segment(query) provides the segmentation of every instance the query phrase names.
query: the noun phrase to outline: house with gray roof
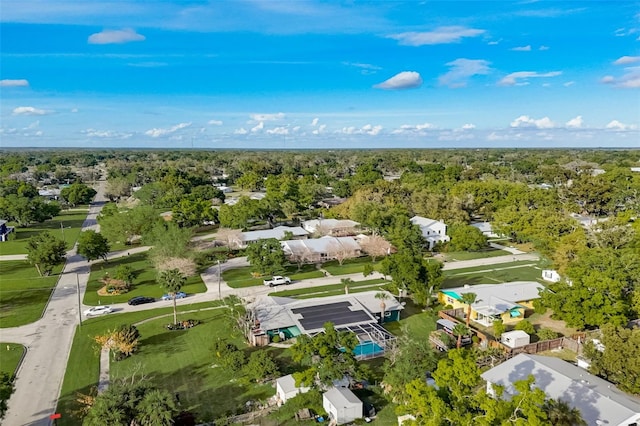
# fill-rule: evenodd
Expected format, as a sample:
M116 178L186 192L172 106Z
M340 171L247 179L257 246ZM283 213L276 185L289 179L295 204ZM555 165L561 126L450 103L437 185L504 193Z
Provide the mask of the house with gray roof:
M329 261L339 257L348 258L359 257L362 251L360 246L354 237L337 237L326 236L316 239L292 240L280 241L286 256L292 259L299 259L306 263L317 263Z
M274 238L278 240L284 240L289 234L291 239L306 239L310 233L301 227L278 226L278 227L271 229L261 230L242 232L240 238L239 246L242 248L246 247L250 243L266 239Z
M302 222L302 227L309 232L313 234L336 236L354 235L359 227L361 223L350 220L332 219L315 219Z
M535 386L544 391L548 397L563 401L572 407L578 409L588 425L629 426L640 424L640 399L619 390L613 384L590 373L583 369L558 358L526 354L520 354L481 374L482 378L487 382L487 393L496 396L492 385L499 385L504 387L503 397L510 398L517 392L513 386L514 382L527 379L529 375L533 375L535 379Z

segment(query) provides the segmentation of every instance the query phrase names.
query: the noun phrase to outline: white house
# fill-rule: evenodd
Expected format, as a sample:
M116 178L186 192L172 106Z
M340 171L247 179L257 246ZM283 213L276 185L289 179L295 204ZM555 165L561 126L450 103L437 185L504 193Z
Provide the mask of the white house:
M242 232L240 246L245 247L250 243L266 239L274 238L278 240L284 239L287 232L291 234L292 238L297 239L307 238L309 232L300 227L281 226L271 229Z
M511 348L516 348L530 344L530 335L522 330L513 330L508 332L503 333L500 337L501 343Z
M323 394L323 408L328 413L330 418L338 425L348 423L363 417L363 404L361 400L347 388L339 387L333 387Z
M360 226L360 223L350 220L328 219L315 219L302 222L302 227L310 233L315 233L315 234L336 236L347 235L352 235L356 234L355 230Z
M423 236L426 240L431 251L437 242L446 242L450 240L450 238L447 234L447 225L443 222L419 216L415 216L410 219L412 224L417 225L420 227Z
M288 257L301 259L306 263L313 263L324 262L341 257L346 258L351 258L361 256L361 247L353 237L336 237L326 236L318 239L304 239L280 241L286 256Z
M295 385L295 380L291 374L281 377L276 380L276 394L280 403L283 404L287 402L290 399L301 393L306 393L312 388L308 387L302 386L299 387Z
M529 375L533 375L535 379L535 386L541 389L551 398L563 401L572 407L578 409L587 425L628 426L640 423L640 399L619 390L613 384L587 372L583 369L558 358L526 354L520 354L487 371L480 376L487 382L487 392L491 395L495 395L493 384L504 386L503 397L510 398L517 392L513 387L514 382L527 379Z
M482 232L482 234L489 238L498 238L501 236L493 232L492 226L490 222L475 222L470 225L478 229Z
M562 279L561 278L558 272L554 270L542 270L542 279L546 281L555 283L560 281Z

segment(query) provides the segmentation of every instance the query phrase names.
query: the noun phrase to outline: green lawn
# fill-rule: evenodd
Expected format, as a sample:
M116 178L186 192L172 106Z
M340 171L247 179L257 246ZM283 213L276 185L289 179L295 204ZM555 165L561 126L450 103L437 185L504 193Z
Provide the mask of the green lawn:
M92 265L90 277L84 299L84 304L93 305L120 303L126 302L131 298L137 296L146 296L159 298L165 293L156 280L157 272L147 257L149 252L144 252L112 260L108 263L99 263ZM121 295L111 296L101 296L96 293L103 285L99 280L103 278L107 273L111 276L113 276L118 265L130 265L137 275L129 292ZM206 288L199 274L195 276L189 277L186 284L182 290L188 294L205 292Z
M263 285L263 278L253 278L251 272L251 266L246 267L230 269L223 272L222 277L227 284L233 288L242 288L246 287L259 286ZM323 277L323 273L315 268L315 265L303 265L300 271L298 271L298 265L288 265L283 275L288 276L293 281Z
M530 261L520 261L501 264L483 266L472 268L443 271L445 278L441 288L449 288L467 285L499 283L515 281L537 281L542 283L541 274L541 269L534 263Z
M332 284L330 285L317 286L306 288L278 291L268 294L271 296L290 297L304 298L319 297L341 294L344 294L344 284ZM376 288L381 287L390 282L382 279L373 279L362 281L354 282L349 285L349 292L370 291Z
M322 265L322 268L328 271L332 275L342 275L358 273L363 273L365 264L372 264L375 271L379 266L379 262L373 263L372 262L370 257L359 257L361 258L347 259L343 262L343 265L339 265L339 262L335 260L327 262Z
M53 288L56 284L62 269L62 264L53 269L53 276L39 277L37 269L26 261L2 261L0 265L0 328L14 327L30 323L39 319L49 298Z
M496 257L500 256L509 255L510 253L504 250L490 249L492 248L484 250L475 252L465 251L453 252L449 252L445 253L445 257L447 261L458 261L478 259Z
M13 377L17 369L19 363L25 350L24 346L20 344L12 343L0 342L0 373L6 373Z
M134 369L139 368L138 374L143 374L162 388L180 394L181 408L197 413L198 421L204 421L241 411L246 400L263 400L276 393L272 385L255 385L237 382L233 374L221 368L212 368L214 361L212 350L212 340L218 337L229 338L240 347L250 352L240 337L230 337L228 328L223 320L224 310L208 310L181 314L181 318L199 319L202 323L194 328L186 331L169 331L164 327L170 320L172 309L168 307L149 311L108 315L86 321L75 335L57 409L63 414L60 425L74 425L80 422L70 414L77 408L76 392L88 394L97 383L99 374L99 351L93 342L92 337L120 325L135 323L162 315L167 317L154 319L137 325L141 334L139 351L129 359L111 363L111 379L131 376ZM217 305L215 301L191 305L179 306L180 311L209 308ZM282 349L268 348L280 363L287 363L287 356Z
M26 228L15 228L14 232L10 235L10 240L7 242L0 243L0 255L27 254L26 244L29 238L45 230L50 232L57 237L66 241L68 249L72 248L79 235L82 225L87 215L88 209L86 212L70 211L64 211L58 216L41 224L34 224Z

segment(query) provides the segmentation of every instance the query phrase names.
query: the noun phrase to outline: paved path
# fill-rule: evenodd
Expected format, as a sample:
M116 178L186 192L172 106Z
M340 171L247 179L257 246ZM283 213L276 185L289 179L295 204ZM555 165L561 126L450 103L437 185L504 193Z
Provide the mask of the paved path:
M75 246L69 253L62 273L40 320L25 326L8 329L0 329L0 341L21 343L28 349L17 373L14 392L9 401L9 407L2 425L7 426L38 426L50 425L49 416L54 413L57 403L78 318L78 294L76 289L78 284L82 295L85 290L89 275L89 265L84 258L76 254ZM95 200L83 225L83 230L97 228L96 218L105 200L104 196L105 182L101 180Z
M511 246L508 247L506 246L495 243L491 242L493 243L489 243L490 247L497 249L506 251L512 254L518 255L521 254L525 254L525 252Z
M15 254L13 255L0 255L0 261L9 261L26 260L27 258L27 254Z
M444 263L443 270L449 270L462 269L489 265L511 263L517 261L538 261L540 257L536 254L530 253L525 253L521 254L518 254L469 260L464 261L446 262Z

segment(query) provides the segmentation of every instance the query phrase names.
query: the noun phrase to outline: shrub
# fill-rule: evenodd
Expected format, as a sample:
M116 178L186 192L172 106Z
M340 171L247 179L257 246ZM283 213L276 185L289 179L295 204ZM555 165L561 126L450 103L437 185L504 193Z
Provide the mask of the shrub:
M546 328L541 328L537 333L538 336L540 340L551 340L557 338L559 334L556 332L550 329Z
M502 320L494 320L493 323L493 329L494 335L497 339L498 338L506 331L506 327L503 322Z
M547 307L543 305L542 299L537 299L533 301L533 305L535 313L537 313L541 315L543 315L546 313L547 309Z
M229 369L234 372L237 372L241 370L246 362L245 354L235 345L219 338L214 344L213 350L215 355L219 361L221 365Z
M518 322L514 328L516 330L521 330L531 335L531 334L535 334L535 327L527 320L523 320L519 322Z
M281 341L280 336L278 335L274 335L273 337L272 335L271 341L275 343L277 343Z

